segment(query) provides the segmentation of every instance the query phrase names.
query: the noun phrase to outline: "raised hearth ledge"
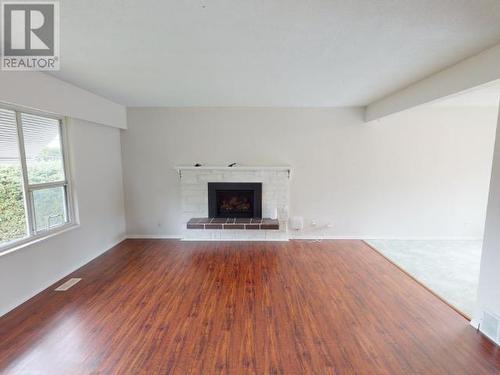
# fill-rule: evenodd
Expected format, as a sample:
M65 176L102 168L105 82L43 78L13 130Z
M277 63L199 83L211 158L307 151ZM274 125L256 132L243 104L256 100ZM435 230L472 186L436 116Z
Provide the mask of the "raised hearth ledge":
M280 230L279 221L276 219L265 218L261 219L249 218L192 218L187 223L186 228L190 230L196 229L203 230L213 229L218 230Z

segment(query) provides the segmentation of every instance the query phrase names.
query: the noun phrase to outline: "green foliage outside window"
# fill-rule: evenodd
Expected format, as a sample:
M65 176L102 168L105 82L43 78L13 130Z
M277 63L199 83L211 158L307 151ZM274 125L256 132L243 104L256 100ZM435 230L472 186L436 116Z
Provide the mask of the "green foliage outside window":
M27 236L27 228L24 203L24 195L22 183L22 174L20 166L15 164L0 164L0 244ZM36 209L35 213L36 229L47 229L52 226L64 223L65 219L63 216L64 198L60 187L38 191L38 198L35 202ZM35 182L56 181L64 180L60 150L45 149L39 154L33 167L29 168L28 173L31 181Z
M22 180L22 176L20 167L13 165L0 165L0 243L23 237L26 235L26 226Z

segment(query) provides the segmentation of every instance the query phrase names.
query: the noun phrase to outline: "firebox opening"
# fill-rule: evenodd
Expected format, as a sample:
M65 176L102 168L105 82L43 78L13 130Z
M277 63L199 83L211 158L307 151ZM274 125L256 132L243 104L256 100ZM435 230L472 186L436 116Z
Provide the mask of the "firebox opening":
M246 217L253 217L253 191L235 191L231 190L227 191L223 191L219 190L216 195L218 216L224 216L228 217L233 216L241 217L243 214Z
M208 183L209 217L220 218L261 218L262 204L261 196L262 194L262 183Z

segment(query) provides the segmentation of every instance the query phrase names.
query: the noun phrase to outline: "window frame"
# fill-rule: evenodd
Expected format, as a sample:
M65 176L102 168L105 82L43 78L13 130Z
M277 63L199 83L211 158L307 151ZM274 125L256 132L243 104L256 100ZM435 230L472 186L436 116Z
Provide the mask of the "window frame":
M20 163L22 175L22 183L24 203L24 207L26 219L26 237L15 239L4 244L0 244L0 256L10 252L19 248L52 236L78 226L76 215L70 164L70 152L68 146L68 122L65 117L43 112L7 105L0 103L0 109L11 111L15 112L16 126L16 131ZM64 180L54 182L30 184L28 173L25 147L23 130L21 117L23 113L58 120L63 168L65 176ZM45 189L63 187L65 195L65 207L67 219L65 223L50 228L39 230L36 229L36 224L33 193Z

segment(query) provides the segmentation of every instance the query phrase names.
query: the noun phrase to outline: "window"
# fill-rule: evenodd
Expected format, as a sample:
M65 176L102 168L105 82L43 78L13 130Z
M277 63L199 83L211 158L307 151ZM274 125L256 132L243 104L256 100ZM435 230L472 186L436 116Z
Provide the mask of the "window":
M64 143L64 127L61 119L0 108L0 252L21 242L47 235L72 223L72 218L69 182Z

